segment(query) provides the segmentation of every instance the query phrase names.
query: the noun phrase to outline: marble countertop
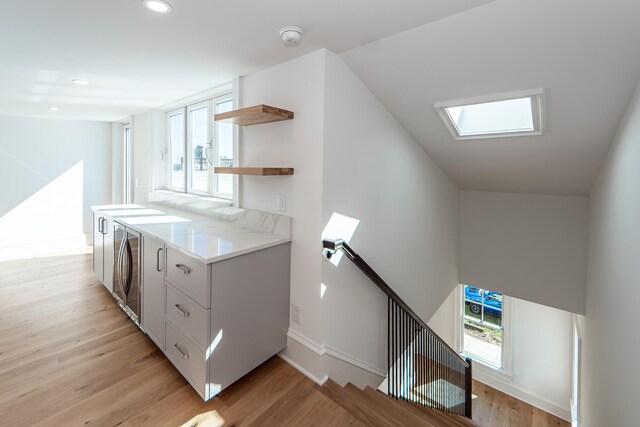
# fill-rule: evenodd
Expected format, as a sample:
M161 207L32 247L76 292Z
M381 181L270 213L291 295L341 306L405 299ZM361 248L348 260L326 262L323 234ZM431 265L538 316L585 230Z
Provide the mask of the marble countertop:
M146 235L163 241L167 246L178 250L189 256L208 264L291 241L290 234L290 218L285 216L229 207L220 207L200 214L155 203L93 206L93 210L105 215L122 224Z

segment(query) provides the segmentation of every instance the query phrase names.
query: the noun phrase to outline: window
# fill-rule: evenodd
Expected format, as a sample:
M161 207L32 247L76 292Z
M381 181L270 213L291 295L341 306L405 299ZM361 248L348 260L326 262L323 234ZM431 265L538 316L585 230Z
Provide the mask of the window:
M541 135L541 126L542 90L537 90L459 101L436 104L434 107L455 139L471 139L529 135Z
M505 363L505 328L507 324L504 316L507 300L502 294L478 288L473 286L461 285L462 295L462 314L461 318L462 338L461 342L463 354L490 366L496 368L504 368Z
M169 158L169 169L168 188L175 191L212 196L228 199L233 198L233 175L214 174L214 166L234 166L234 130L232 124L213 122L214 113L229 111L233 110L233 99L229 94L167 112L167 127Z
M573 358L572 381L572 389L571 408L573 425L577 426L579 424L580 404L580 400L581 396L580 391L581 380L580 382L581 370L582 340L579 328L574 314L573 349Z
M218 140L216 158L216 165L223 167L231 167L234 163L233 124L224 122L219 122L216 127L216 140ZM233 192L233 176L229 174L216 174L215 188L217 193L222 196L232 197ZM216 114L221 113L228 112L233 110L233 102L230 98L216 103Z
M184 119L185 115L183 109L168 113L169 156L170 171L169 178L169 187L174 190L185 191L185 154L186 148L185 144L184 123Z
M210 142L209 117L209 103L205 102L197 105L188 107L188 117L189 125L187 134L188 136L188 151L191 155L190 162L190 183L189 187L192 192L205 194L209 194L209 162L212 160L207 157Z
M132 196L131 159L131 124L125 124L123 130L123 179L122 183L123 187L123 203L127 204L132 203Z

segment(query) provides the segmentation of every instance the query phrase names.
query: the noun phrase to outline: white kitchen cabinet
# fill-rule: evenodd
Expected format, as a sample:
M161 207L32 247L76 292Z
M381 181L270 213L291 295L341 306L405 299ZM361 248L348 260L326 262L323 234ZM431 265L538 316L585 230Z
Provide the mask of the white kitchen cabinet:
M205 264L167 247L167 264L165 321L166 355L204 399L208 400L268 359L286 347L289 322L289 298L290 244L286 243L209 264ZM169 274L175 264L180 264L173 273Z
M209 310L203 307L171 285L167 283L166 288L166 307L165 312L167 317L181 330L189 335L204 349L207 345L208 331L207 327L209 319Z
M142 297L143 301L142 312L142 327L155 343L164 351L165 345L165 326L164 322L165 302L165 287L164 280L166 260L165 253L164 243L143 234L142 277Z
M94 211L93 228L93 270L97 277L111 294L113 291L113 277L114 255L114 249L113 220L109 217L103 215L98 211Z
M206 351L208 364L205 400L210 398L286 347L289 321L290 244L287 243L242 255L211 264L212 272L210 329L210 344Z
M286 347L289 318L290 225L286 217L245 210L243 216L235 212L230 222L211 219L215 227L203 227L199 217L191 217L188 211L161 216L164 212L157 206L150 208L132 205L94 207L94 272L113 294L114 248L114 227L121 224L141 236L140 274L141 302L139 325L158 346L204 400L208 400Z
M170 248L167 252L167 279L183 292L204 307L209 308L209 288L208 265Z

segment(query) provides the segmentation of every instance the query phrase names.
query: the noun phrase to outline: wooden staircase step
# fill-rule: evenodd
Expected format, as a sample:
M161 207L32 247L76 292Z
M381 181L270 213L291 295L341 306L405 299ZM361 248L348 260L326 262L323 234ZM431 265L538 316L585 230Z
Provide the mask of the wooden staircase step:
M323 387L315 386L315 391L321 391L323 395L339 405L348 413L366 425L375 426L414 426L437 427L476 427L480 425L472 420L456 415L391 397L382 392L368 387L362 390L350 383L343 387L330 380Z
M259 426L264 427L313 425L332 426L366 426L363 423L310 384L299 383L288 394L283 396L264 411L260 416L245 424L247 426Z
M354 385L348 384L345 388L351 392L359 392L370 404L379 413L389 420L397 425L408 426L438 427L438 424L434 424L415 414L411 411L398 404L395 400L384 394L376 391L369 387L362 390L357 389Z
M391 422L385 417L381 415L365 401L363 402L362 397L350 392L329 379L323 386L316 386L323 394L345 409L349 413L368 426L395 427L399 424Z
M468 418L434 409L432 408L404 401L405 400L398 399L397 401L400 405L429 421L439 426L456 427L477 427L480 425Z
M422 412L419 409L412 407L416 405L407 405L405 401L391 397L384 393L384 392L367 387L364 391L367 394L378 401L385 400L391 403L400 410L405 412L418 419L420 424L418 425L433 426L438 426L442 425L438 417L431 416Z

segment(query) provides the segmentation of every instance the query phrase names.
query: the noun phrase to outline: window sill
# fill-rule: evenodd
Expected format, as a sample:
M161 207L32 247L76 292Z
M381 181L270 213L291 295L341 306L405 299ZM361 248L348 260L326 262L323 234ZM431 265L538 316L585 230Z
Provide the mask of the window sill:
M477 370L481 372L486 375L491 376L506 382L511 382L513 378L512 372L507 370L502 367L497 367L477 358L475 358L471 355L461 353L462 358L470 357L473 361L473 365L472 369Z
M151 202L170 206L175 208L194 211L200 211L228 207L232 206L233 202L232 200L218 198L187 193L178 192L169 190L157 190L149 193L149 201Z

